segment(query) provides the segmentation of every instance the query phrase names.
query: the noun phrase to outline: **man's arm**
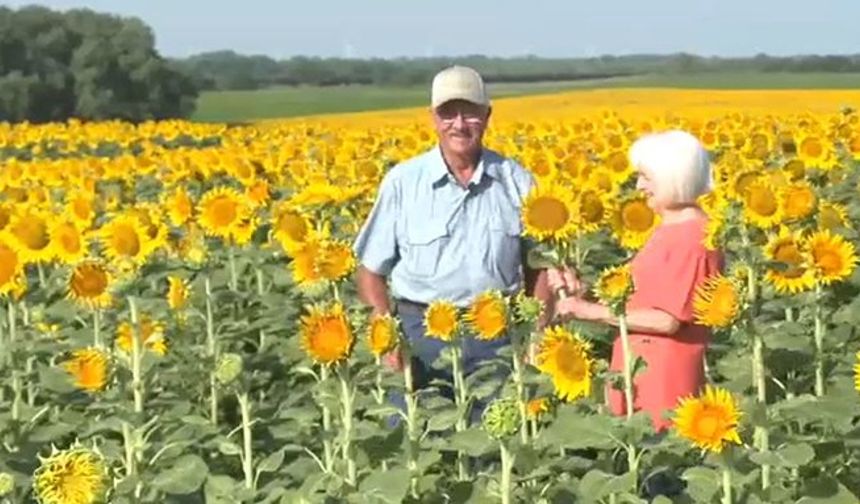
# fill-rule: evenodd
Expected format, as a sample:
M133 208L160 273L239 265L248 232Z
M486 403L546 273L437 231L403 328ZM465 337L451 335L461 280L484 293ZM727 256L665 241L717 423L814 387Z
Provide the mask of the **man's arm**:
M385 277L375 273L364 266L360 265L357 271L357 287L359 298L366 304L372 307L373 315L384 315L390 313L390 307L388 295L388 290Z

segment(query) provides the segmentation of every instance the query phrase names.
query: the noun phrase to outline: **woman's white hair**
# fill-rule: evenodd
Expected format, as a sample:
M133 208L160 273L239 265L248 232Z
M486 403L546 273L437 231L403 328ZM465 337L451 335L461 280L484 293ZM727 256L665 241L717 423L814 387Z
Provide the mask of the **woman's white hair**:
M642 136L630 147L629 158L632 165L637 168L646 170L653 175L657 190L667 195L673 204L684 204L695 203L698 197L710 191L712 187L711 168L708 153L696 137L684 131L671 130Z

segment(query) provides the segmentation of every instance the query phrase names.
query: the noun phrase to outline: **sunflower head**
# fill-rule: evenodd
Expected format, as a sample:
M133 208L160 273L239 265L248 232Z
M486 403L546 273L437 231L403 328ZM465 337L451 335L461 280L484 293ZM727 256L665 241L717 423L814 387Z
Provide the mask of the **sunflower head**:
M479 340L493 340L502 336L507 326L508 316L508 306L505 298L499 291L491 290L479 294L468 307L464 316L466 324Z
M171 274L168 278L167 302L171 309L176 310L182 309L186 304L190 295L189 281L182 278Z
M535 186L526 197L521 208L521 217L524 227L524 235L539 240L563 240L571 236L576 230L574 205L569 194L569 190L558 185L548 185L546 186Z
M620 266L610 267L603 270L598 279L594 287L595 294L603 303L608 305L617 313L622 310L627 300L634 290L634 286L629 263Z
M538 397L527 402L526 409L528 419L533 420L538 420L551 410L552 404L549 397Z
M818 281L825 285L835 282L844 280L852 274L856 266L857 258L854 245L842 236L826 230L818 230L806 239L806 247L809 257L809 262Z
M110 374L110 361L106 352L99 348L84 348L73 351L68 358L62 364L62 366L74 380L75 385L80 389L90 393L102 391L107 385Z
M33 475L33 491L40 504L99 504L107 502L107 496L110 489L110 479L107 465L103 457L95 451L82 447L75 447L62 451L52 450L52 454L46 458L39 457L41 463Z
M746 221L762 229L768 229L773 227L780 223L784 218L784 214L781 207L778 192L768 181L760 177L748 186L743 202L744 206L743 214Z
M16 249L0 238L0 295L18 292L25 281L24 276L24 266Z
M221 385L228 385L235 381L241 374L243 370L243 359L241 355L236 353L222 353L219 357L215 370L215 377Z
M674 426L678 434L700 448L716 453L721 453L726 443L742 444L737 429L741 414L732 396L727 390L714 387L708 383L703 394L698 397L689 396L680 400L680 404L676 408L674 418Z
M550 376L553 382L556 394L561 400L571 401L590 395L592 382L592 372L593 362L590 356L590 345L577 334L571 332L561 327L552 327L544 330L543 337L539 344L537 352L537 366L540 371Z
M368 329L367 339L370 350L375 356L379 357L387 353L396 348L399 338L399 334L396 320L389 314L383 315L374 315L371 319Z
M528 296L524 290L520 290L514 298L514 320L521 323L533 324L543 315L545 307L543 301L535 297Z
M822 200L819 205L818 209L817 222L819 228L834 231L841 227L850 227L847 210L844 206L840 204Z
M815 212L818 202L817 194L810 184L805 182L798 182L785 186L780 190L781 206L787 220L798 220L803 219L811 215Z
M325 365L332 365L350 358L354 344L354 335L343 307L339 302L327 307L319 305L310 307L307 314L302 317L300 323L300 336L303 349L315 362Z
M198 221L201 227L207 235L219 237L223 239L232 239L241 224L249 218L251 213L251 205L244 196L234 189L229 187L217 187L204 194L198 205Z
M731 326L737 319L741 311L741 298L742 294L740 284L732 278L721 275L715 275L704 282L696 290L693 303L694 315L696 322L707 327L722 328Z
M641 248L645 243L659 223L659 216L648 206L645 196L640 194L635 194L625 198L616 206L611 219L611 225L613 233L622 247L633 250Z
M424 324L426 336L448 342L453 341L457 334L459 328L458 311L455 305L449 301L445 300L435 300L429 305L424 314Z
M813 271L807 267L805 257L805 243L800 233L791 231L786 228L782 228L779 233L770 238L763 251L765 258L774 263L774 266L767 269L764 276L765 280L771 284L778 293L796 293L808 290L814 286L814 278Z
M68 296L81 305L94 309L102 309L108 307L112 302L112 296L110 292L110 287L113 281L111 272L102 260L93 259L78 263L72 270L68 282Z
M508 438L515 435L519 430L522 422L518 402L510 398L497 398L490 403L482 415L482 426L484 431L491 437L499 440Z
M151 319L148 315L142 315L139 320L138 327L134 328L132 323L128 321L123 321L118 325L116 335L116 343L119 349L127 354L131 354L133 350L134 339L135 333L140 343L140 347L141 351L148 349L160 356L166 355L167 349L167 343L164 331L165 328L163 323L159 321Z

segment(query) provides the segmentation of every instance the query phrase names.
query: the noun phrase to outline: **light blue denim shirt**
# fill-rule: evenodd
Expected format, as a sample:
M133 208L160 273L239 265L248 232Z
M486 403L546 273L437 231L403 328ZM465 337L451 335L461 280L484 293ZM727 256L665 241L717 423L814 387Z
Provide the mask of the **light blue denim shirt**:
M449 171L438 146L395 166L383 177L374 206L354 241L354 250L359 262L368 269L383 276L390 276L390 287L393 298L428 304L437 299L446 299L464 307L478 294L488 289L498 289L507 294L514 293L521 285L522 250L520 209L522 202L534 184L533 176L516 162L485 148L467 189L460 185Z

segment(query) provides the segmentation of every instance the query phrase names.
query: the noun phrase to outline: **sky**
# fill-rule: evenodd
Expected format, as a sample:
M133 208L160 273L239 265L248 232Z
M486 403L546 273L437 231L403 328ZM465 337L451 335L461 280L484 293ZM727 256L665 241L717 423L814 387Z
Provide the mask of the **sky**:
M691 53L707 56L750 56L760 53L780 56L799 54L860 54L860 37L856 37L856 24L860 16L860 0L431 0L301 0L208 0L52 0L34 1L3 0L0 5L15 7L36 3L56 10L85 7L98 11L142 18L155 32L157 49L165 56L182 57L202 52L229 49L245 54L263 54L282 59L298 55L329 57L380 58L481 54L506 57L530 54L545 57L587 57L599 55Z

